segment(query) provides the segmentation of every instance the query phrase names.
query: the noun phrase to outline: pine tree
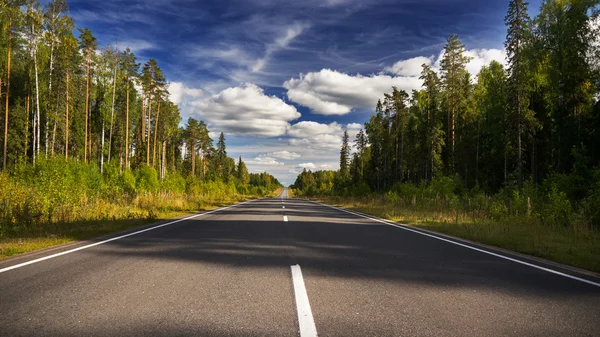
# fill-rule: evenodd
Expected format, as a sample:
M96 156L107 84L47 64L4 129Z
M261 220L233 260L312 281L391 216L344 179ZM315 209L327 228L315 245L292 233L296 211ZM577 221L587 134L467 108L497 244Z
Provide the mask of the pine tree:
M91 156L90 117L89 99L90 95L91 67L93 59L94 53L97 47L96 39L88 28L80 29L80 47L83 51L86 61L86 84L85 107L85 123L84 162L88 162L88 155Z
M237 167L237 175L238 183L242 185L246 185L249 183L249 179L248 170L245 164L242 160L241 156L240 155Z
M349 136L347 130L344 130L344 133L342 141L342 145L340 153L340 170L341 180L346 181L349 177L349 167L350 153Z
M364 172L365 164L364 166L365 158L365 153L367 149L368 144L367 143L367 138L362 128L356 136L355 141L355 146L357 150L358 162L358 166L359 170L358 171L359 181L364 181Z
M508 69L511 88L511 95L514 101L512 106L516 111L517 135L517 170L519 187L521 187L523 182L523 167L522 150L523 152L522 140L523 116L522 111L528 108L529 103L526 96L526 60L525 49L530 37L531 29L530 19L527 10L528 2L521 0L511 0L509 3L508 12L505 18L505 23L507 27L507 33L505 45L509 67Z
M440 119L438 118L439 112L440 81L436 72L432 70L430 66L424 64L420 79L423 80L423 86L427 96L426 117L427 130L426 135L427 149L428 155L429 177L430 181L435 175L441 165L441 151L443 143L443 138L440 136L442 132L442 124Z
M446 102L448 110L447 127L448 132L447 135L448 142L447 147L447 162L449 169L449 173L453 173L455 164L456 134L456 124L457 114L460 108L461 100L461 95L460 91L461 81L466 72L466 66L470 59L465 53L465 47L455 34L451 34L448 39L444 49L444 54L440 63L441 69L441 74L445 90Z

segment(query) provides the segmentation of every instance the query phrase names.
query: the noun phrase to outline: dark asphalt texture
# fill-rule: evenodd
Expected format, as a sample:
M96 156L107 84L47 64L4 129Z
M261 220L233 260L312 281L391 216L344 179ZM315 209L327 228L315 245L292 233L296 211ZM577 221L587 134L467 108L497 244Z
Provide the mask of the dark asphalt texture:
M0 273L0 336L299 336L290 265L300 264L319 336L600 336L600 288L584 283L350 214L305 200L288 199L285 190L280 198L255 200L209 214ZM51 251L0 261L0 269L78 246L82 243Z

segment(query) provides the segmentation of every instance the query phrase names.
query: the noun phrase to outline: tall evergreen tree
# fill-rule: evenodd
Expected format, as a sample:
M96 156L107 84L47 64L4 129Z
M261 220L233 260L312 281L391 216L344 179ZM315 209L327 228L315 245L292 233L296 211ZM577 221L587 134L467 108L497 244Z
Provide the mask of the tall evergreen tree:
M243 185L247 185L249 182L249 175L248 170L245 164L242 160L241 156L240 155L237 167L237 175L238 183Z
M521 188L523 181L523 160L522 156L523 148L522 141L523 115L523 111L528 109L529 103L526 95L527 85L527 70L525 50L530 39L531 31L530 19L527 10L528 2L521 0L510 0L508 10L505 20L507 28L507 33L505 45L509 67L508 66L511 92L514 102L513 107L516 112L517 134L517 167L518 183Z
M347 130L344 130L344 133L342 141L342 145L340 153L340 173L341 179L345 181L349 178L349 169L350 153L349 136Z
M444 48L444 54L440 63L441 71L441 75L445 91L445 99L448 113L447 124L447 137L448 143L446 147L447 161L449 173L453 173L455 164L456 134L456 121L463 98L460 91L461 81L464 77L466 72L466 66L470 59L465 53L465 47L459 39L457 35L451 33Z

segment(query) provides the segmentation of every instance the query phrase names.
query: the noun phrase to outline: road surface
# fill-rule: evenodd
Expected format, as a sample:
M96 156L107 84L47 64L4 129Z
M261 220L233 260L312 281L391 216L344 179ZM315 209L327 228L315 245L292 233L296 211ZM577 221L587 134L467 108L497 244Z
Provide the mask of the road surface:
M0 262L0 336L299 336L456 336L600 336L600 281L592 276L580 275L513 256L469 248L455 243L305 200L288 199L285 189L278 198L255 200L193 217L116 235L109 239L84 242Z

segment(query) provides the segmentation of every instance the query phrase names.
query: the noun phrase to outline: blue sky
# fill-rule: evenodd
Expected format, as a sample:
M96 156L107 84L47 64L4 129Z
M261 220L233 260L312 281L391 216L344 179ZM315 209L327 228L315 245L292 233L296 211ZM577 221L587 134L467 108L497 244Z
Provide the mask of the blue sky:
M113 44L118 39L120 48L130 47L142 63L151 57L156 58L170 83L171 99L180 106L184 122L190 116L205 120L214 133L225 131L229 156L242 156L252 172L267 170L285 183L292 183L303 167L314 169L337 169L341 136L345 128L353 136L372 112L376 100L394 85L409 91L420 87L418 72L424 62L436 67L445 41L450 33L457 33L472 57L469 71L475 74L481 66L495 59L504 63L503 43L505 35L504 19L508 0L305 0L301 1L267 0L202 1L186 0L139 0L127 1L105 0L70 0L69 5L77 27L89 27L102 45ZM539 0L530 1L530 15L538 12Z

